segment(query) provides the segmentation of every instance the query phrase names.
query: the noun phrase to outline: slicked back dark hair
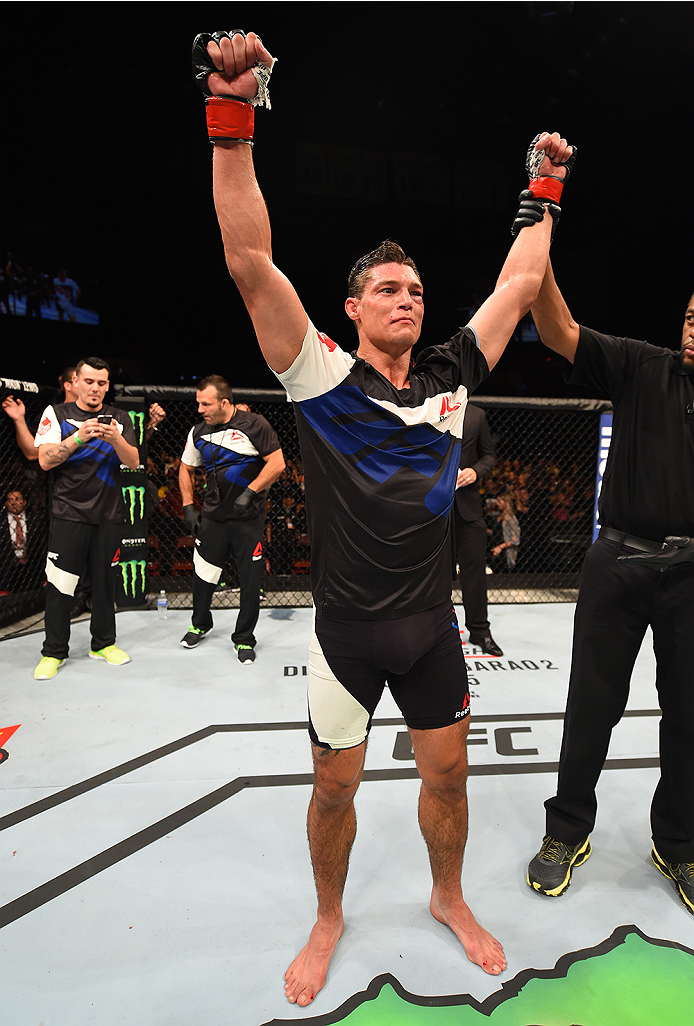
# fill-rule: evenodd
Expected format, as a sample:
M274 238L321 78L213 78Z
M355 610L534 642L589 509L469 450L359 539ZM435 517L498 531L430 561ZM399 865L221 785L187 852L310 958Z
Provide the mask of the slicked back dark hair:
M385 240L379 246L359 259L354 265L350 272L348 279L348 298L361 298L372 271L375 267L389 263L394 263L410 267L421 281L417 268L413 260L407 256L399 244L391 240Z
M213 374L207 376L200 381L197 387L197 391L201 391L208 387L214 387L217 393L217 397L220 402L224 399L228 399L229 403L233 403L233 395L231 387L226 379L224 379L221 375Z
M85 364L97 370L105 370L110 376L110 368L108 363L99 357L92 356L83 359L79 361L75 369L75 373L78 375Z

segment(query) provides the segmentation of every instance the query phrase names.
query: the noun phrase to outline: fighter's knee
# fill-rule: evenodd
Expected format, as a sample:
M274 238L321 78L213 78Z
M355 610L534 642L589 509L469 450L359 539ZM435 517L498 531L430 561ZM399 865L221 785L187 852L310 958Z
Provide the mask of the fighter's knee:
M354 756L354 749L346 750L332 750L324 749L314 758L314 786L313 793L316 804L323 808L335 808L349 804L353 799L359 786L363 771L363 758Z
M464 795L466 790L468 774L467 760L461 759L453 762L431 766L432 765L420 767L420 775L423 782L429 791L443 798Z
M318 811L327 812L345 807L351 804L358 788L358 783L344 784L340 782L332 782L328 784L324 783L314 785L313 798Z

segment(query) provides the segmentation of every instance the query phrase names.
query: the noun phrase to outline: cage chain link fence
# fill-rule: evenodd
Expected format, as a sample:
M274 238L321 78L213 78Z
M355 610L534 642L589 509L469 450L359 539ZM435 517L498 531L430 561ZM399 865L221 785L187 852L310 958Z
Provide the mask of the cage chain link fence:
M48 535L48 477L40 468L37 459L28 459L22 454L17 441L14 422L5 412L0 412L0 476L2 507L0 514L0 626L11 624L40 613L44 606L45 569ZM0 377L0 403L10 396L23 404L26 424L35 434L44 408L56 399L56 389Z
M490 603L575 601L582 559L592 540L600 412L610 408L606 401L474 397L474 403L486 411L497 456L495 469L480 483L488 532L487 586ZM194 388L155 386L114 386L118 405L159 403L167 413L164 421L141 448L146 470L146 490L141 530L146 540L146 594L151 605L160 591L166 591L170 608L191 608L193 537L188 533L183 518L177 472L188 432L199 420ZM264 538L263 605L268 606L307 606L311 604L309 577L311 550L306 524L303 474L293 409L282 390L235 389L234 398L265 417L277 433L286 461L286 470L269 491ZM3 502L0 556L0 626L42 609L48 517L49 476L20 454L11 419L3 414L0 423ZM53 389L31 385L13 390L25 402L28 426L35 432L44 406L56 399ZM26 505L28 536L22 562L14 533L9 531L8 493L19 492ZM226 566L212 603L218 608L239 606L238 575L232 558ZM519 545L496 553L509 513L516 517ZM454 601L461 601L453 561L451 567ZM196 505L201 505L203 476L197 476ZM1 398L13 391L5 378Z

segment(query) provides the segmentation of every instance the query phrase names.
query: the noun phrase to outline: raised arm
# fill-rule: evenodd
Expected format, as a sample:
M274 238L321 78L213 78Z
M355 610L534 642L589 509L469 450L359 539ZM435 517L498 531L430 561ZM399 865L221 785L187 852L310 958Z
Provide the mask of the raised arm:
M34 437L26 422L26 412L24 404L21 399L16 398L12 395L8 395L2 403L2 408L14 423L16 439L22 454L29 460L38 460L38 453L34 443Z
M580 327L573 319L566 303L556 283L550 261L548 258L545 274L538 296L531 309L532 315L542 342L549 348L565 357L569 362L573 364L580 333Z
M197 80L207 98L207 116L210 139L214 143L213 164L213 194L228 268L241 294L253 323L262 352L270 368L279 372L286 370L298 355L308 324L308 318L292 285L272 262L270 225L265 203L255 176L250 142L253 134L253 101L268 103L267 82L274 60L255 33L218 33L197 36L193 49L193 60Z
M516 218L517 235L500 273L494 292L482 305L470 321L480 341L480 347L491 370L499 360L518 322L531 308L538 297L546 270L554 220L558 215L557 201L561 193L562 184L569 172L566 165L573 161L574 149L558 134L542 133L528 152L527 166L531 177L532 196L528 191L527 209L530 216Z

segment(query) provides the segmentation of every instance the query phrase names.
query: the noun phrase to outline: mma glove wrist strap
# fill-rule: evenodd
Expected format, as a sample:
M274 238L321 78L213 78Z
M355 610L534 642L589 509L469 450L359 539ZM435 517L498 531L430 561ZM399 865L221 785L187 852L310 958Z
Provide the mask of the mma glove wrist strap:
M543 176L530 179L528 188L536 199L547 200L559 205L562 193L564 181L554 176Z
M206 114L209 140L214 144L219 141L239 141L247 143L252 143L254 132L254 107L247 100L236 97L210 96L206 98Z

